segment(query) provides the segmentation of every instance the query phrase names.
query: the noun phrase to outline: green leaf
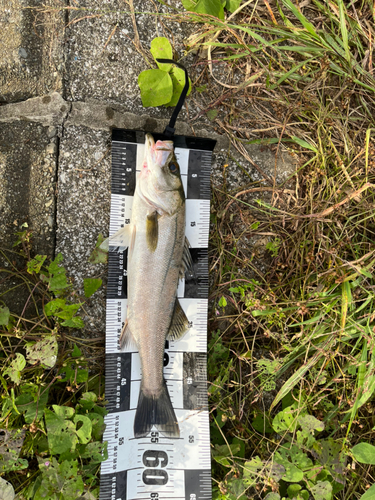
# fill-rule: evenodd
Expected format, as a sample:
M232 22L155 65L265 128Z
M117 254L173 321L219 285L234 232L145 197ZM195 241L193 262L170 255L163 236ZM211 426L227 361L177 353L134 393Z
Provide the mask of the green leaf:
M95 247L90 256L88 260L89 262L93 264L98 263L106 263L108 258L108 252L104 250L100 247L104 240L103 234L99 234L98 237Z
M143 107L154 107L169 103L171 101L173 93L173 85L172 80L169 74L159 69L157 69L142 71L138 77L138 84L140 88Z
M27 384L23 383L19 389L23 392L16 398L15 402L17 406L17 410L22 413L25 412L24 418L26 423L29 424L41 420L44 414L44 410L48 400L48 389L43 388L39 387L34 384Z
M197 4L197 1L187 0L181 0L181 2L184 7L187 11L191 11L194 12Z
M91 421L88 417L81 415L75 415L74 419L73 420L76 425L76 433L78 437L80 442L83 444L87 444L90 440L91 439L92 425ZM83 425L78 425L81 424Z
M54 412L55 410L56 415L64 419L68 419L72 418L75 412L75 409L70 407L65 406L53 405L52 405Z
M2 325L7 326L9 322L10 314L9 308L7 307L0 307L0 325Z
M58 346L56 338L54 335L46 335L43 339L37 342L33 343L26 343L26 355L27 359L30 364L34 364L39 362L45 368L51 368L55 365L57 357L58 350Z
M259 413L252 422L252 427L253 425L254 429L263 434L264 433L273 433L274 431L271 425L270 419L269 416L263 413Z
M0 478L0 496L1 500L12 500L15 498L15 494L14 489L11 483L2 478Z
M62 326L66 326L68 327L81 329L82 328L85 326L83 320L79 317L76 316L72 318L63 322L62 325Z
M76 499L80 497L84 490L84 484L82 478L78 473L78 464L77 460L64 460L60 465L54 457L51 461L39 458L39 467L42 473L40 482L33 498L33 500L48 500Z
M264 500L280 500L281 498L279 494L277 493L271 492L269 493L268 493Z
M375 446L372 445L368 443L363 442L356 445L352 448L352 452L355 459L360 463L366 464L375 465Z
M87 392L82 395L82 396L79 401L79 405L81 406L84 411L90 411L94 407L97 400L97 396L95 393L91 392Z
M185 71L177 67L173 67L170 76L172 80L173 86L173 93L171 101L165 106L176 106L182 91L185 85ZM191 93L191 81L189 77L189 87L188 91L187 96Z
M84 291L85 297L89 298L90 297L99 289L102 284L102 279L89 278L85 278L87 279L84 279Z
M64 307L66 302L65 299L59 299L59 298L51 301L46 304L44 308L46 316L51 316L53 315Z
M324 481L322 482L318 482L317 484L310 488L310 491L314 498L314 500L332 500L332 486L330 482L328 481Z
M295 136L292 136L291 138L293 142L294 142L299 145L316 153L318 153L318 151L315 146L312 145L306 141Z
M207 117L212 123L215 120L218 114L218 110L216 109L211 109L206 112Z
M95 441L101 440L104 431L105 430L104 417L101 415L95 412L91 412L87 414L87 416L90 420L92 425L92 436ZM98 408L100 407L96 407L94 411L99 409Z
M16 353L16 358L12 360L11 364L8 368L4 370L4 375L8 375L11 380L16 384L18 385L20 383L21 379L21 371L25 368L26 364L26 362L25 358L22 354L18 353Z
M39 273L42 266L47 257L46 255L36 255L36 257L28 262L27 263L27 272L31 274L34 272Z
M360 498L359 500L375 500L375 484L373 484Z
M60 311L56 312L55 311L55 316L61 319L67 320L72 318L74 315L78 310L82 304L83 303L77 303L79 304L74 304L64 305Z
M318 432L322 432L324 429L324 423L315 418L314 416L310 415L300 415L298 418L298 422L300 425L303 431L308 433L312 433L316 430Z
M46 409L45 412L45 420L47 429L47 433L49 449L52 454L60 454L69 450L74 450L78 440L76 435L74 423L69 420L66 420L50 410Z
M199 0L194 10L194 12L198 13L207 14L218 18L222 20L224 20L224 11L223 6L220 0Z
M48 268L49 273L49 277L46 279L49 283L50 289L53 291L59 291L64 289L68 287L66 272L65 268L58 265L62 262L63 258L60 252L55 259L51 262Z
M262 461L258 456L253 458L249 461L245 462L244 466L243 477L244 483L249 487L259 483L259 478L261 478L268 481L270 477L274 482L279 482L285 473L285 469L282 465L274 463L267 463Z
M162 63L158 63L156 60L157 58L164 59L173 59L173 52L172 47L168 39L164 37L156 37L151 42L150 50L158 66L159 69L165 72L169 72L173 66L170 64Z
M78 345L74 344L73 353L72 351L72 356L73 358L77 358L82 356L82 352L81 351L77 346Z
M107 459L108 457L107 447L107 443L97 442L88 443L84 450L80 455L81 458L85 458L89 459L93 463L100 463Z
M223 308L227 306L227 302L224 296L222 296L219 300L218 305L219 307L223 307Z
M242 0L226 0L225 8L230 12L233 13L238 9L240 5Z
M291 463L288 459L279 452L275 452L274 459L275 463L281 465L285 468L285 472L282 477L283 480L287 482L297 483L303 480L304 474L302 470L295 465Z
M277 414L273 420L272 426L275 432L279 433L287 431L291 433L295 431L297 425L298 411L294 405L286 408Z
M284 5L286 5L290 10L299 20L304 27L314 38L319 39L320 39L319 35L316 32L313 24L308 21L307 19L300 11L291 1L292 0L283 0Z
M228 467L232 467L233 462L232 457L237 455L240 450L241 446L238 444L232 444L228 445L224 444L225 445L215 445L212 451L212 456L216 462L224 466Z
M287 489L288 497L291 499L295 498L298 495L302 488L302 486L298 484L291 484Z

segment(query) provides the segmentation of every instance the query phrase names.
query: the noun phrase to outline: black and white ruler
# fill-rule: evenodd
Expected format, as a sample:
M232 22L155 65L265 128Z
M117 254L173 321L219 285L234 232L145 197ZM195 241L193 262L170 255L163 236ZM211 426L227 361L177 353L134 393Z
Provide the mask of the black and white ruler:
M130 347L123 351L119 350L119 337L126 317L127 301L127 251L120 253L109 252L109 270L107 295L106 344L106 377L105 390L109 413L105 418L106 428L103 439L108 442L108 458L101 466L100 500L205 500L211 498L211 478L210 443L206 369L207 336L208 266L208 245L210 210L210 176L212 151L217 141L193 137L173 136L175 152L179 164L186 197L186 234L191 246L190 250L194 266L194 273L180 282L178 288L179 301L187 316L190 328L181 340L166 342L164 361L164 375L180 429L180 439L166 438L154 429L144 438L134 438L133 425L138 400L141 377L140 355ZM133 197L137 174L141 167L144 157L145 132L115 129L112 134L112 177L110 231L110 236L130 222ZM172 140L161 134L153 134L155 140Z

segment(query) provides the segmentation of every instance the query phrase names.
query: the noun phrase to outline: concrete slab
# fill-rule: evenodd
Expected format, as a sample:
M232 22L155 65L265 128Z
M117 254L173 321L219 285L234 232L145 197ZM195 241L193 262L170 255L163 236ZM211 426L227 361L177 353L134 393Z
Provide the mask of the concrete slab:
M47 94L53 91L62 91L63 47L62 42L64 34L64 20L65 14L61 7L65 5L58 0L48 0L42 4L37 0L0 0L0 24L1 28L0 45L0 102L13 102L26 99L34 96Z
M106 284L107 277L106 266L102 264L93 265L87 261L95 246L99 233L108 235L110 204L110 181L111 161L109 137L108 131L93 130L86 127L70 126L65 129L60 144L57 201L57 219L56 252L61 252L64 258L64 265L73 279L76 290L83 291L83 279L91 277L101 277ZM85 307L85 313L83 317L87 331L103 336L105 320L105 291L102 287L93 297Z
M12 246L17 239L16 232L24 230L21 226L26 222L32 234L33 252L53 257L55 242L55 193L57 146L56 128L30 122L18 121L19 122L0 124L0 267L7 269L9 273L8 279L0 282L0 297L15 312L20 314L26 302L28 295L27 290L16 288L20 282L11 273L13 267L23 269L25 263L15 254L19 249Z

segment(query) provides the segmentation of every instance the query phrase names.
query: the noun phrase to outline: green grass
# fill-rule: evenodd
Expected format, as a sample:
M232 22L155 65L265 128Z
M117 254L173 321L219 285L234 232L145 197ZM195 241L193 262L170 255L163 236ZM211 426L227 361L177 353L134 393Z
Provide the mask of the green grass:
M31 235L27 229L19 234L14 250L0 248L0 254L7 267L0 268L0 280L6 283L10 278L16 285L12 290L27 297L22 313L17 314L12 310L14 305L9 296L10 288L0 296L0 477L0 498L14 498L14 492L18 500L39 499L61 500L77 498L82 494L88 499L99 498L99 464L107 457L106 444L101 443L105 417L103 372L100 366L104 348L97 345L99 340L83 339L72 335L70 328L78 329L84 327L83 320L75 314L84 304L86 299L78 296L67 277L60 254L52 261L42 254L31 258ZM101 279L86 279L84 286L86 298L90 297L101 284ZM4 481L8 481L14 491L4 492ZM95 354L99 348L100 355L96 361ZM93 370L89 371L88 355Z
M304 498L310 494L314 498L360 499L374 482L375 470L358 462L352 451L357 442L374 442L375 341L374 289L375 237L374 201L375 171L375 82L372 61L372 46L375 34L373 5L365 2L353 5L342 2L312 2L301 10L289 0L283 0L262 13L249 4L234 20L219 21L203 16L193 16L199 24L197 34L190 39L190 50L208 50L208 57L216 61L225 61L233 75L242 75L243 88L222 100L216 125L229 134L233 145L252 143L288 148L297 161L296 175L280 186L273 178L244 186L239 194L229 191L224 176L222 186L214 185L211 244L211 271L216 280L211 293L215 304L210 322L212 335L208 359L212 421L215 499L252 498ZM308 467L293 478L300 478L297 483L274 467L282 465L278 450L295 445L294 455L288 455L290 464L301 452L318 471L319 481L310 477ZM274 421L288 407L322 424L310 432L311 440L302 441L301 431L291 425L281 434ZM328 447L341 470L339 479L330 465L319 457L319 451ZM212 78L209 70L199 77L199 84L220 92L220 83ZM291 198L266 195L284 188L291 189ZM246 249L245 237L262 242L259 247ZM259 266L265 260L268 268L262 273ZM256 86L250 84L251 75L257 75ZM240 454L236 442L243 444Z

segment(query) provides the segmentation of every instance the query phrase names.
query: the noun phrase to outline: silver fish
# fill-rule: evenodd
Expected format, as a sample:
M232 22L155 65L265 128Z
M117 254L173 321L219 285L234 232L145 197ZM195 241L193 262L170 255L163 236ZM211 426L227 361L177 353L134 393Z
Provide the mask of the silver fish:
M136 185L133 202L130 224L109 239L109 244L113 246L128 247L128 300L127 319L120 338L120 349L134 341L139 351L142 370L142 377L139 397L134 424L134 437L145 437L150 432L153 425L166 437L178 438L180 434L179 427L163 375L164 348L166 339L177 339L184 335L188 326L188 320L177 299L177 288L179 280L192 265L188 242L185 237L185 196L180 174L180 169L174 153L173 141L155 141L150 134L146 134L145 157Z

